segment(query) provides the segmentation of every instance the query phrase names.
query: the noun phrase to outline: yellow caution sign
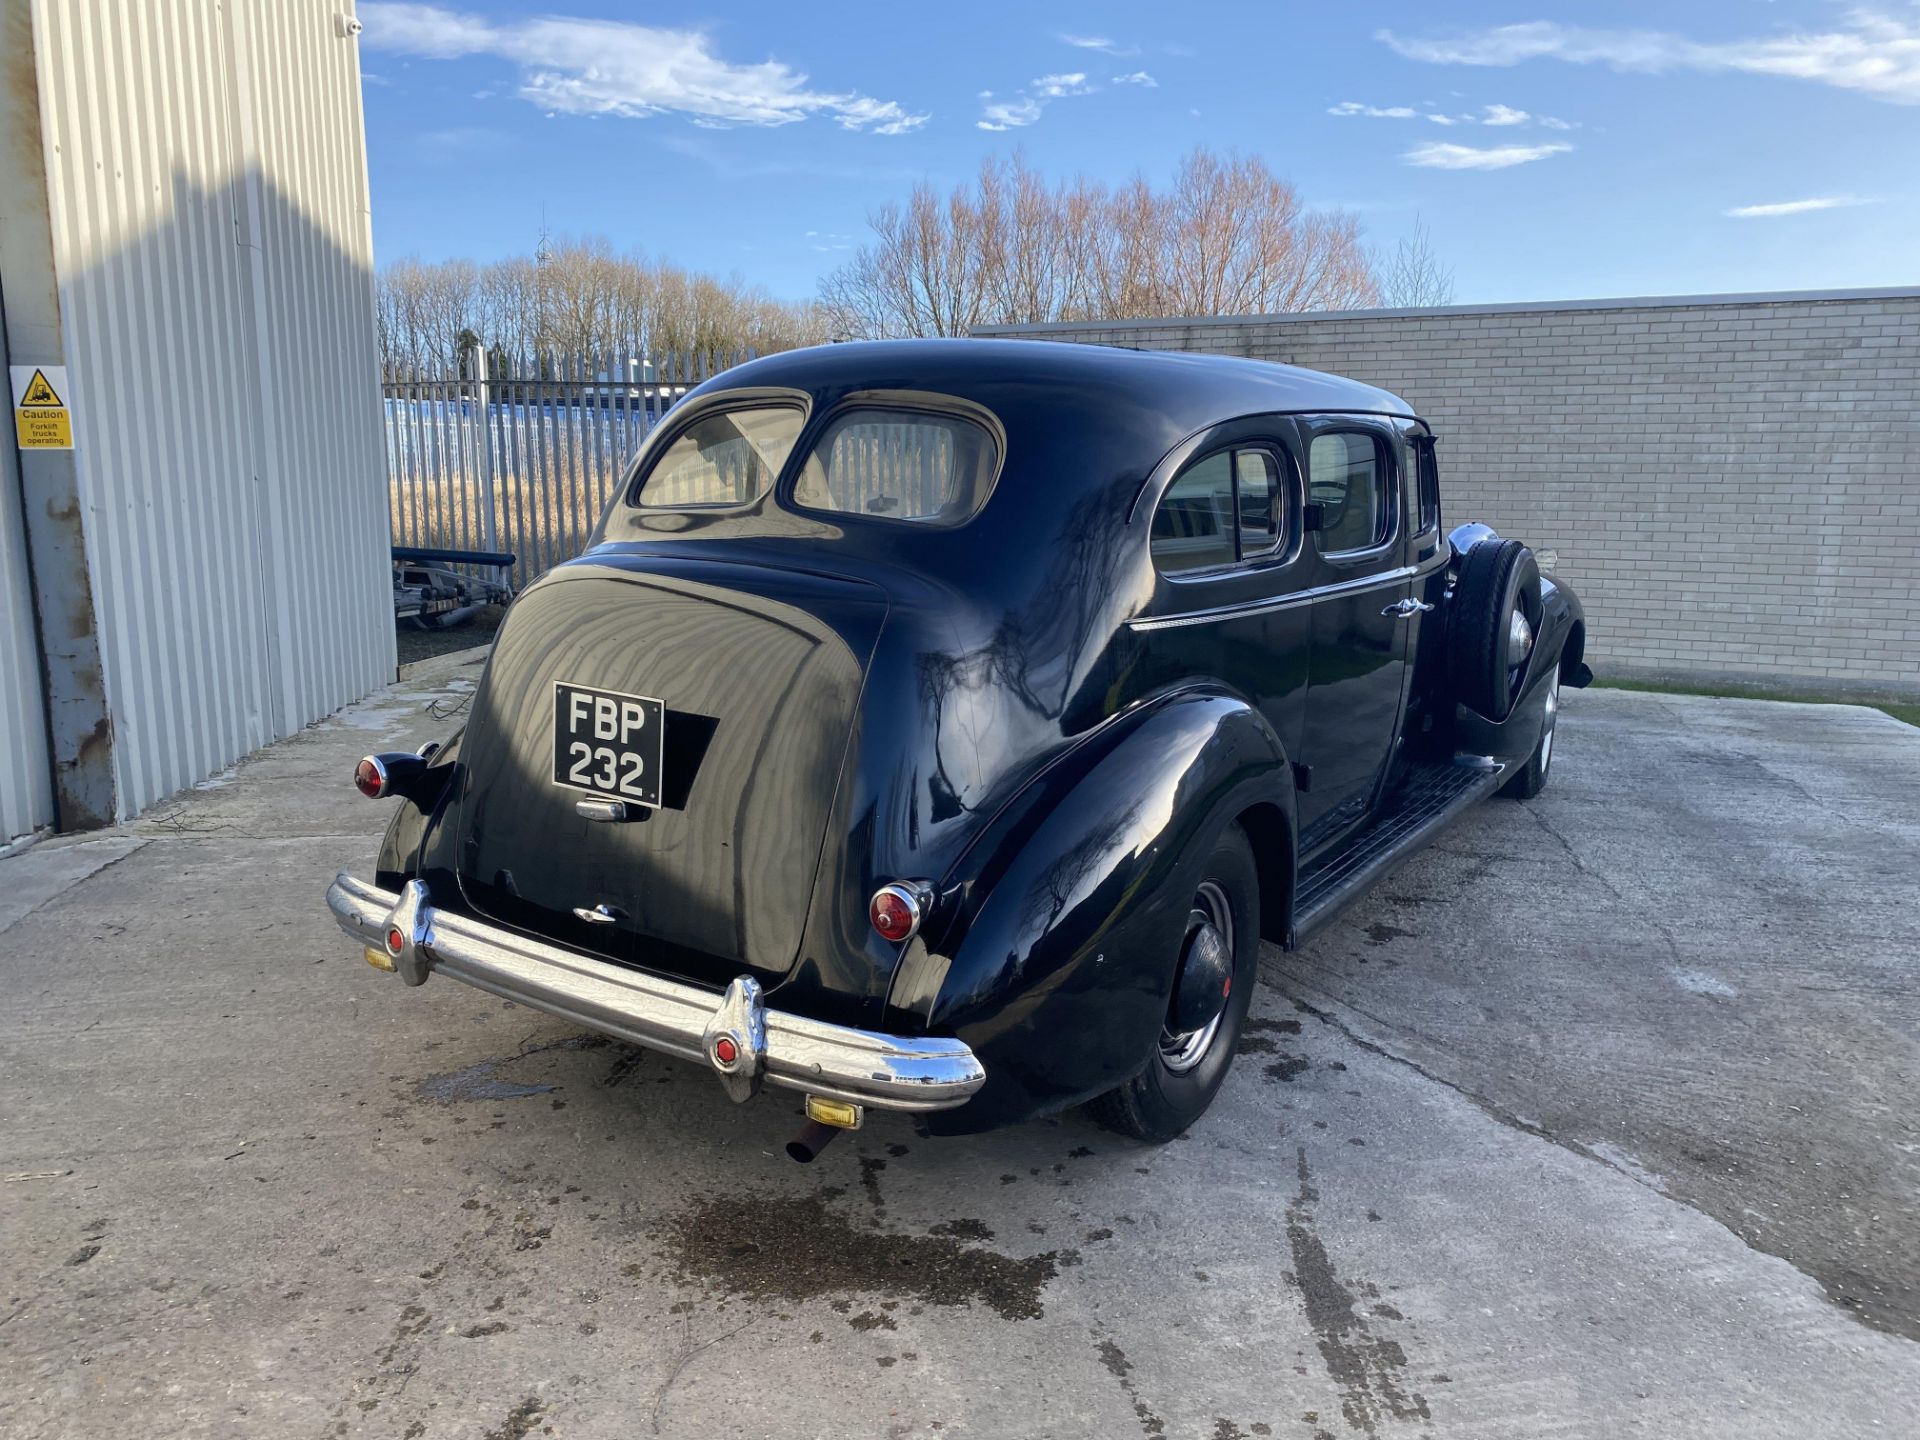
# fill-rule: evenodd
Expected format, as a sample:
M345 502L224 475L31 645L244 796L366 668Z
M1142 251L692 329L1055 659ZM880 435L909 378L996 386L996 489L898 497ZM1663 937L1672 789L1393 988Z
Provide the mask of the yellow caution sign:
M17 441L20 449L73 449L71 416L67 398L69 392L65 366L11 366L10 371L15 413Z

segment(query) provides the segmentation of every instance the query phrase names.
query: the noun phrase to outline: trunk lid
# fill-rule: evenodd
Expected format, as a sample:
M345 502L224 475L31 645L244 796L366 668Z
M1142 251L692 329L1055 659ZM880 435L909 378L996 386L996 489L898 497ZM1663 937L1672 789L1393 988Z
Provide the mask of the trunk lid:
M496 641L461 751L467 778L458 819L457 851L461 889L476 910L509 925L658 972L719 985L750 971L768 985L788 974L799 955L818 859L847 754L863 680L888 609L885 593L867 582L755 564L658 556L583 559L554 572L513 607ZM589 796L556 781L557 685L660 700L665 710L658 809L629 808L631 819L610 823L585 819L574 806Z

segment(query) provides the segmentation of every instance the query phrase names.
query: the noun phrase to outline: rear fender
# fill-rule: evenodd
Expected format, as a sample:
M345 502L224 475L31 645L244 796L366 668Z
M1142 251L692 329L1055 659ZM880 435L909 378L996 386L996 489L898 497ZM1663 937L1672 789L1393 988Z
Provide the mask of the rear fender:
M381 844L376 865L375 883L383 888L396 890L421 873L424 861L423 850L429 834L445 810L457 787L459 755L464 726L436 749L429 762L422 792L434 797L431 809L425 812L412 799L398 799Z
M1272 806L1293 830L1293 789L1287 757L1271 728L1245 699L1216 691L1183 691L1162 697L1114 723L1043 775L1007 808L969 854L978 864L942 885L942 906L957 916L944 933L901 965L889 1001L891 1019L963 1038L986 1064L987 1084L967 1105L932 1118L936 1130L978 1130L1069 1106L1120 1083L1138 1070L1154 1041L1167 1006L1177 952L1202 864L1220 830L1251 805Z

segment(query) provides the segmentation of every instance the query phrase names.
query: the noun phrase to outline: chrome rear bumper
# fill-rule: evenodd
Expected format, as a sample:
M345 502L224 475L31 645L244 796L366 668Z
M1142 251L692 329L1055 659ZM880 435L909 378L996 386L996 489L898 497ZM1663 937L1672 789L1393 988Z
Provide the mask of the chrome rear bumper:
M403 980L417 986L437 972L505 998L647 1048L706 1064L716 1072L735 1099L745 1100L761 1081L876 1108L920 1113L963 1104L984 1082L985 1070L966 1044L954 1038L893 1036L814 1020L765 1007L757 981L743 975L722 994L618 967L432 906L424 883L415 879L397 894L341 872L327 892L327 904L343 931L368 949L386 954Z

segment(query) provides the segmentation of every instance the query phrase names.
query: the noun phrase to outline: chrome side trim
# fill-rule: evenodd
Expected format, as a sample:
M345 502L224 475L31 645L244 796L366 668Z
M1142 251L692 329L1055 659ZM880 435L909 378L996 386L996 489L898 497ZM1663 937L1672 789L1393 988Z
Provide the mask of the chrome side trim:
M1161 617L1139 617L1128 622L1129 628L1138 634L1239 618L1304 606L1321 600L1356 594L1426 576L1446 563L1447 555L1445 550L1422 564L1405 566L1353 579L1262 599Z
M424 882L410 880L405 896L341 873L327 891L327 903L342 931L362 945L382 948L395 911L411 901L409 950L422 978L441 973L498 996L628 1042L713 1067L708 1030L726 1008L726 998L708 990L615 966L431 906ZM874 1108L918 1113L960 1106L983 1085L986 1070L960 1039L886 1035L765 1008L763 1034L742 1032L736 1041L763 1053L760 1072L768 1083ZM726 1018L740 1022L738 1006Z

